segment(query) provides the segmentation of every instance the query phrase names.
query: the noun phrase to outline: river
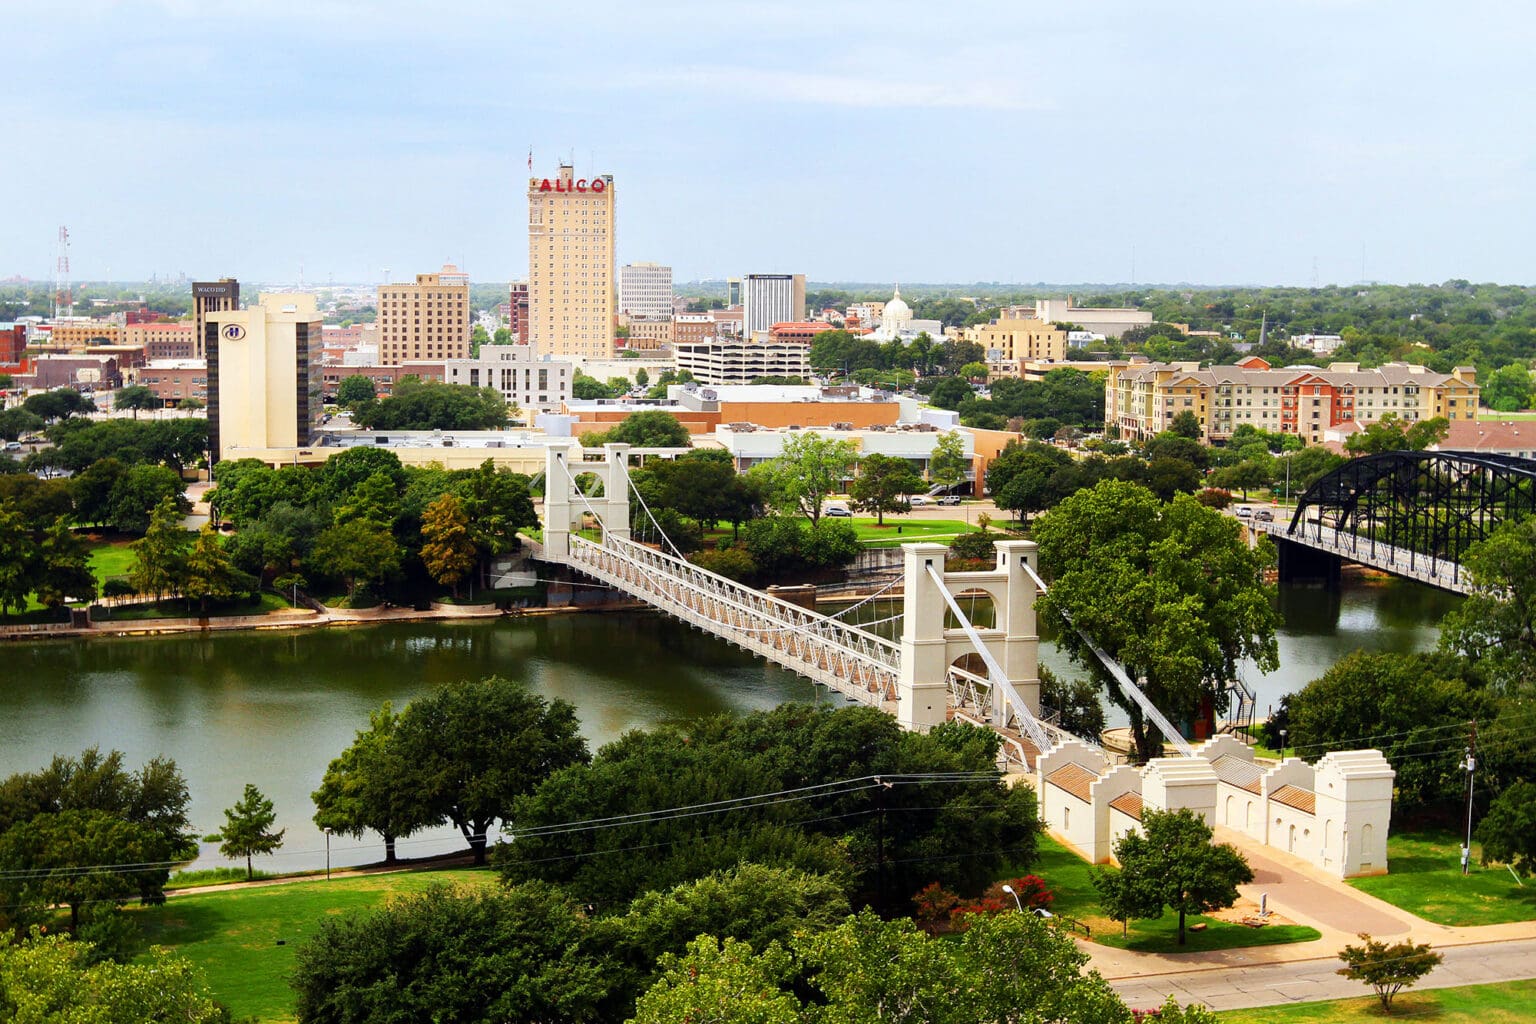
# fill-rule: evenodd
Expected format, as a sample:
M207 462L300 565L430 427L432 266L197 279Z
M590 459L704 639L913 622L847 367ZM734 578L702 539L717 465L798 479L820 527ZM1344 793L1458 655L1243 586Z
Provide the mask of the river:
M366 725L368 713L388 699L398 707L438 683L496 673L524 681L539 694L571 701L593 748L634 728L716 712L767 708L787 700L830 699L806 681L660 615L627 612L461 622L421 622L303 630L7 643L0 646L0 776L43 767L55 753L75 754L92 745L123 750L132 767L159 753L173 758L189 781L193 825L202 833L213 831L249 781L273 799L286 842L278 854L260 861L270 871L324 866L326 838L312 825L310 798L328 763ZM1260 713L1352 650L1411 651L1434 646L1439 618L1459 599L1409 581L1348 582L1341 593L1298 587L1282 588L1281 669L1266 678L1249 667L1244 676L1257 692ZM378 860L382 846L372 834L359 841L333 836L330 860L335 867ZM456 831L441 829L401 841L401 856L422 856L463 848ZM1041 659L1061 671L1076 672L1048 640ZM222 863L206 845L198 867Z

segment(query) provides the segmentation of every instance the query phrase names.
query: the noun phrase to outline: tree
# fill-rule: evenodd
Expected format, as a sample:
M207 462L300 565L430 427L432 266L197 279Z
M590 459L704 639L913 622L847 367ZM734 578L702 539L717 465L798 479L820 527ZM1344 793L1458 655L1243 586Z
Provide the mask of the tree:
M137 593L154 596L157 600L180 589L185 579L187 567L187 552L193 537L181 524L183 513L170 496L165 496L155 508L144 536L130 544L134 559L130 572L130 579Z
M614 390L608 385L589 375L577 370L572 380L572 396L578 400L589 401L608 399L616 397Z
M26 606L27 597L35 587L35 569L38 556L38 547L21 513L9 504L0 504L0 614L7 614L13 608L19 611Z
M989 373L987 365L983 362L975 361L960 366L957 372L957 376L965 380L985 383Z
M649 409L629 414L611 429L605 432L593 432L582 436L583 446L594 447L610 442L626 443L636 447L663 447L686 448L691 445L691 434L676 416L663 410Z
M354 407L374 401L377 393L374 381L369 377L358 374L343 378L338 385L336 399L338 404L344 407Z
M662 976L639 999L630 1024L676 1024L683 1021L716 1024L801 1024L805 1020L799 1000L786 989L791 971L789 955L776 946L756 955L750 944L731 938L720 940L711 935L701 935L691 942L683 955L669 953L661 959Z
M476 563L476 545L471 535L469 520L462 501L455 494L445 493L427 507L422 524L423 543L420 554L428 573L440 584L449 585L457 599L459 582L474 570Z
M178 409L184 411L196 411L206 408L206 403L194 396L188 396L181 399L177 404Z
M1367 424L1361 432L1351 434L1345 442L1345 450L1353 456L1404 450L1423 450L1443 440L1449 429L1449 421L1444 417L1409 422L1401 419L1394 413L1387 413L1377 421Z
M176 472L164 466L143 464L127 466L114 480L109 498L107 522L118 530L127 533L143 533L148 529L154 510L165 500L173 501L178 516L186 516L191 507L184 497L184 484Z
M22 436L31 434L43 428L45 421L42 417L24 408L19 407L0 411L0 439L13 442Z
M1183 410L1173 418L1168 429L1172 433L1180 437L1198 441L1203 433L1200 422L1194 412L1189 410Z
M407 705L395 727L394 738L405 773L398 783L416 799L413 817L435 821L450 821L461 830L478 864L485 864L488 827L497 821L511 822L514 799L535 789L546 777L568 766L587 763L590 757L572 705L560 699L546 701L518 684L493 675L477 682L464 681L440 687Z
M408 374L396 383L390 396L374 402L365 402L354 408L353 419L359 426L380 430L485 430L502 428L509 422L505 398L495 389L421 380Z
M1143 487L1115 480L1102 480L1093 488L1076 492L1036 522L1034 532L1051 589L1040 603L1046 611L1070 621L1060 639L1073 658L1107 682L1107 674L1085 637L1123 665L1153 705L1171 718L1195 718L1203 698L1222 702L1242 660L1252 658L1264 672L1279 666L1275 634L1277 619L1262 572L1275 556L1272 547L1262 542L1251 550L1241 538L1238 524L1185 494L1164 505ZM1151 758L1161 749L1141 707L1112 685L1110 697L1127 710L1139 757Z
M204 524L187 557L183 592L186 597L199 602L200 611L206 615L209 600L227 600L247 589L252 582L235 568L219 534L208 524Z
M38 566L35 588L39 601L47 607L58 610L67 600L90 601L97 595L96 578L89 565L89 549L85 540L74 533L65 518L59 517L45 532L37 548Z
M1510 363L1494 371L1488 378L1482 389L1483 404L1498 412L1514 412L1529 408L1531 404L1533 383L1529 367L1523 363Z
M878 525L883 526L883 516L888 512L900 512L910 508L905 496L921 490L924 482L907 460L875 453L865 456L859 463L859 473L850 488L849 493L856 506L866 512L876 512Z
M637 387L644 388L648 386L650 378L648 373L643 367L635 371L634 380Z
M613 985L618 966L599 954L589 936L591 926L573 899L547 885L535 884L499 891L435 886L424 892L395 899L377 909L327 917L297 952L292 984L297 993L295 1015L302 1024L359 1024L366 1021L501 1021L510 1024L539 1024L556 1021L583 1022L607 1019L597 1011Z
M435 820L422 814L418 803L400 782L407 772L392 741L399 718L388 701L369 716L369 729L358 732L353 743L328 765L320 787L311 795L316 807L315 826L359 839L366 830L378 831L385 844L385 864L396 863L395 841L429 825Z
M1482 846L1481 860L1484 865L1499 863L1506 864L1527 876L1536 871L1536 782L1521 781L1504 790L1494 801L1477 829L1476 838Z
M153 410L161 407L162 403L150 387L139 385L120 388L113 396L113 405L115 409L124 409L133 411L133 418L137 420L137 412L141 410Z
M940 435L930 456L929 463L929 477L933 482L946 488L954 488L965 482L973 461L965 453L963 439L959 431L949 431Z
M1097 874L1095 884L1108 887L1115 909L1130 916L1158 918L1165 907L1179 913L1179 945L1186 942L1186 915L1232 906L1238 898L1237 885L1253 881L1253 872L1241 854L1229 844L1212 844L1212 829L1196 813L1182 807L1174 811L1143 811L1142 833L1128 832L1114 846L1120 878L1112 883L1099 883Z
M1384 1012L1390 1013L1393 999L1401 989L1411 986L1424 977L1443 961L1443 954L1435 953L1429 943L1414 944L1409 938L1390 945L1360 932L1361 945L1348 945L1337 955L1347 966L1335 972L1351 980L1362 981L1374 989Z
M326 529L316 539L310 560L318 571L333 577L338 576L345 581L349 600L355 597L359 584L367 586L382 582L397 573L400 567L400 549L392 534L387 530L362 518Z
M814 431L806 431L786 437L781 456L753 467L752 473L764 482L766 499L782 512L804 514L814 525L821 519L823 502L839 491L859 460L857 450L852 442L824 436Z
M936 382L929 393L929 402L938 409L957 410L964 401L973 397L974 391L970 384L958 377L945 377Z
M1445 617L1440 640L1440 650L1453 652L1474 662L1494 685L1506 691L1530 693L1536 685L1536 516L1502 523L1484 539L1467 547L1460 563L1472 590L1460 606Z
M92 943L58 936L37 934L17 945L0 943L0 1018L39 1024L86 1022L102 1024L228 1024L229 1012L211 996L199 971L187 959L157 947L132 964L102 960Z
M270 831L276 818L273 802L261 794L255 785L246 783L241 799L232 807L224 811L226 821L222 830L206 837L206 841L220 843L220 854L233 860L243 855L247 861L248 880L253 878L252 855L257 854L271 854L281 847L286 829Z

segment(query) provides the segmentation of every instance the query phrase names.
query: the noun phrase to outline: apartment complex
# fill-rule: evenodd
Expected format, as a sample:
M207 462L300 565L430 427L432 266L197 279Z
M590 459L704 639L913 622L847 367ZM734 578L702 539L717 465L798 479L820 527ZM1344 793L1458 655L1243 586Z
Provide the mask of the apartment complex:
M608 359L614 356L615 296L615 191L612 175L576 178L572 165L560 165L556 178L530 178L528 190L529 222L529 343L556 358Z
M757 332L768 332L775 323L799 321L805 316L805 276L801 274L749 274L744 277L742 283L743 321L742 337L750 341Z
M509 287L509 297L507 323L507 327L517 344L529 344L529 288L527 282L512 282Z
M452 265L446 265L436 274L417 274L414 284L385 284L377 288L378 359L380 365L397 366L408 360L443 360L469 357L472 326L469 305L469 285L467 276Z
M163 359L150 361L137 371L136 383L150 388L164 407L173 407L190 398L206 404L208 399L207 372L205 360L189 359Z
M511 407L540 412L558 412L571 397L575 370L574 363L535 358L536 349L530 345L483 345L476 358L447 360L444 365L444 379L450 384L492 388L500 393Z
M1166 430L1181 412L1194 413L1205 441L1225 441L1240 424L1297 435L1314 444L1324 440L1324 432L1372 423L1391 413L1409 422L1443 416L1452 422L1475 419L1480 394L1474 367L1456 367L1451 374L1439 374L1420 366L1394 363L1367 370L1354 363L1333 363L1324 369L1306 366L1273 369L1265 361L1254 356L1235 365L1200 368L1198 363L1141 363L1111 366L1106 383L1106 427L1115 427L1125 439L1145 439Z
M1057 362L1065 359L1067 348L1067 333L1043 319L997 319L976 329L975 339L985 351L988 364L996 370L1013 373L1020 363L1027 361L1046 362Z
M208 419L212 459L249 457L266 458L271 449L293 451L310 444L322 411L321 382L322 324L313 294L262 294L254 307L244 310L209 311L206 328Z
M193 282L192 287L192 307L194 330L194 358L207 358L206 336L208 319L212 313L240 309L240 293L238 280L231 278L222 278L215 282Z
M637 317L671 317L673 310L672 267L654 263L643 262L621 266L618 276L618 312Z

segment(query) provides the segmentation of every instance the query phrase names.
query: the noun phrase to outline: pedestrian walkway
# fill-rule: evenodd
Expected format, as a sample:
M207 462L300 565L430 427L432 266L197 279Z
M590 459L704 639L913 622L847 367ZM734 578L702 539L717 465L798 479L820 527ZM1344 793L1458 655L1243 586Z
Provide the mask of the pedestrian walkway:
M1079 942L1094 966L1134 1008L1160 1004L1170 994L1181 1002L1199 1001L1219 1010L1364 995L1365 987L1334 974L1341 965L1336 953L1363 931L1381 939L1427 942L1446 955L1446 961L1420 987L1443 987L1536 977L1536 921L1472 927L1435 925L1361 891L1295 856L1253 843L1242 834L1217 826L1215 839L1238 847L1255 871L1255 882L1239 887L1240 894L1256 903L1267 896L1268 909L1286 919L1318 929L1322 937L1310 942L1177 954L1141 953Z

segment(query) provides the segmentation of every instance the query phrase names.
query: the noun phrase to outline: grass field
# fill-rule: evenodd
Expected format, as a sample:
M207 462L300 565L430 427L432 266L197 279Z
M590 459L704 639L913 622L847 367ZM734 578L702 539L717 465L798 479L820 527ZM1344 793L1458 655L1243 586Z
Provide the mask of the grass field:
M1218 1017L1228 1024L1347 1024L1360 1021L1427 1020L1442 1024L1523 1024L1536 1018L1536 981L1522 981L1419 991L1410 989L1394 998L1392 1014L1384 1014L1374 996L1343 1000L1285 1005L1221 1012Z
M131 570L134 558L127 541L95 544L90 553L90 565L100 587L108 579L116 577L126 577Z
M1462 876L1459 863L1461 836L1448 830L1390 834L1388 842L1389 874L1349 880L1356 888L1434 923L1453 926L1470 926L1536 919L1536 882L1528 881L1523 889L1505 867L1483 868L1477 862L1480 849L1474 844L1469 875Z
M376 906L395 894L417 892L439 883L490 886L497 878L490 870L457 870L436 872L412 872L321 880L209 893L176 895L163 906L130 910L143 929L147 942L170 947L200 966L214 995L231 1008L235 1018L273 1021L292 1020L293 994L287 982L296 949L330 915Z
M1040 838L1040 861L1032 869L1057 896L1051 910L1087 924L1091 928L1093 940L1105 945L1143 952L1179 953L1306 941L1320 938L1320 933L1309 927L1293 925L1272 925L1257 929L1200 915L1187 918L1187 925L1206 924L1203 931L1188 931L1186 946L1177 945L1177 914L1166 911L1160 919L1131 922L1124 935L1120 923L1103 916L1099 908L1097 893L1092 884L1089 864L1047 836Z
M859 538L867 547L885 547L920 541L943 541L965 533L974 532L978 527L960 520L938 520L932 519L910 520L897 517L887 517L884 527L877 525L875 518L855 518L851 520Z

